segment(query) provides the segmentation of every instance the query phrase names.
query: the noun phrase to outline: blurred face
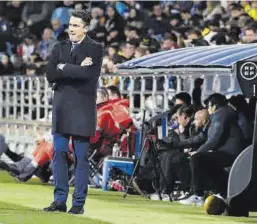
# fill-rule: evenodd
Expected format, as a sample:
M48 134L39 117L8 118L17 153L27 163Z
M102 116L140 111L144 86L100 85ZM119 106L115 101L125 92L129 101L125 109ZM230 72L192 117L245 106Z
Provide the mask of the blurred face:
M197 35L193 33L194 34L190 34L188 37L188 38L190 41L198 39L198 36Z
M69 6L73 5L74 2L72 1L63 1L63 2L65 6Z
M190 120L190 118L188 118L183 112L180 116L177 112L177 120L179 124L180 125L184 127L186 127L188 124Z
M45 29L42 36L43 40L51 40L53 36L53 33L51 29Z
M107 97L103 97L103 95L101 93L97 91L97 95L96 104L98 104L106 102L108 99Z
M170 22L171 26L177 26L179 22L179 20L177 19L172 19Z
M12 6L17 7L15 8L19 8L21 3L19 2L21 1L12 1Z
M180 99L176 99L175 101L175 105L183 105L184 103L184 101Z
M136 16L136 10L135 9L131 9L130 12L129 16L130 14L130 18L135 18Z
M156 17L160 17L162 14L162 10L160 5L156 5L155 7L154 5L153 13Z
M108 51L109 56L114 56L116 52L116 50L114 48L110 47L109 46Z
M200 113L196 113L194 119L194 123L196 127L196 128L200 128L204 126L206 121L204 120Z
M54 18L51 22L51 23L53 30L55 30L59 29L60 25L61 25L59 20L55 19Z
M216 110L216 106L215 105L211 105L211 103L209 103L208 106L208 112L210 115L214 113Z
M107 15L111 18L113 18L115 14L115 12L113 8L112 7L108 7L107 10Z
M129 58L133 56L135 52L135 46L130 44L126 44L125 52L124 52L127 58Z
M74 42L78 42L81 41L84 37L86 33L85 26L85 24L81 18L73 17L73 15L70 19L68 32L70 40L70 41Z
M5 55L3 55L1 59L1 63L4 65L7 65L9 61L8 57Z
M241 15L241 11L240 11L236 9L237 10L232 10L231 13L231 17L234 18L239 17Z
M98 15L98 11L95 7L91 12L92 19L93 18L95 18L96 19Z
M245 33L245 39L247 43L251 42L257 39L257 34L252 30L246 30Z
M139 58L143 56L142 54L143 53L138 50L136 50L135 53L135 58Z
M33 44L33 40L28 38L27 37L24 41L24 43L28 45L32 45Z
M162 49L164 50L168 50L172 49L173 45L171 44L173 44L171 40L164 40L162 44Z

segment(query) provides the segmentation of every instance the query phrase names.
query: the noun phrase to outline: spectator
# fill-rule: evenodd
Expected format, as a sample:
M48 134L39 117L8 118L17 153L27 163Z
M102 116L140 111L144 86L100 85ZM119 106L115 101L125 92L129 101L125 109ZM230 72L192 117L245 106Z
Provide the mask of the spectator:
M68 25L69 21L70 14L72 10L74 3L73 1L63 1L63 5L62 3L60 6L53 10L51 17L51 22L52 20L56 20L60 21L60 25L62 26L64 25Z
M148 54L149 54L149 53L146 48L141 47L137 47L139 48L136 48L135 52L135 56L134 54L135 58L139 58Z
M245 30L245 35L243 37L242 41L245 43L257 43L257 33L255 28L251 27L247 27Z
M123 18L119 16L119 15L114 7L110 5L110 6L107 7L107 16L108 16L105 26L107 33L106 41L107 45L108 45L115 42L119 42L123 40L124 40L124 32L123 34L124 28L124 22Z
M192 30L191 29L188 33L189 46L193 47L196 46L207 46L210 44L205 40L204 40L200 31L196 29Z
M30 32L34 34L39 38L42 30L43 29L49 24L49 16L50 16L55 5L55 2L50 2L32 1L30 2L26 2L23 9L22 14L22 19L30 29Z
M67 39L68 37L68 33L66 32L67 26L65 24L61 24L60 20L56 18L57 19L52 19L51 22L52 27L54 34L53 32L54 38L55 40L62 41Z
M21 20L21 16L24 4L23 2L19 1L10 1L9 3L8 1L6 8L5 7L6 12L9 12L6 15L7 19L12 22L12 26L16 28L17 28Z
M6 55L2 55L0 58L1 58L0 67L0 76L5 75L11 75L13 73L14 69L13 65L10 60L8 56Z
M51 53L53 47L57 42L54 38L53 30L49 28L45 28L42 35L42 41L40 41L37 48L37 52L43 60L46 60Z
M161 5L157 4L153 6L153 9L152 16L150 16L145 25L145 27L148 31L149 34L154 35L162 35L168 30L169 26L167 18L163 12Z
M17 51L18 53L22 58L25 63L29 63L29 60L32 54L34 54L36 50L35 38L34 35L30 34L29 34L25 36L22 44L18 47Z
M167 36L163 39L162 43L161 48L162 46L162 50L166 50L177 49L178 47L177 42L177 38L175 34L172 34Z
M202 94L202 92L201 87L204 81L202 78L197 78L194 83L194 88L192 94L192 98L194 107L196 111L197 111L203 107L202 104L201 100Z
M12 34L11 27L9 22L6 18L5 16L4 9L0 8L0 40L0 54L3 53L7 53L8 49L7 43L11 41L9 40L12 40Z
M191 105L191 96L186 92L182 92L175 95L175 105L185 105L183 104L187 105Z

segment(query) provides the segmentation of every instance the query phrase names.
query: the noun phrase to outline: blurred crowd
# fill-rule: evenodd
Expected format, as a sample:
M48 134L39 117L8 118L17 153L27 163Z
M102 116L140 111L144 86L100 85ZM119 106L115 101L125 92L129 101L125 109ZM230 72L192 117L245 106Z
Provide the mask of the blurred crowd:
M67 39L67 31L70 12L74 10L90 10L92 17L89 36L104 44L106 50L101 73L107 74L115 72L118 64L128 60L156 52L184 47L229 44L254 43L257 39L257 2L253 1L148 1L149 2L131 0L127 1L107 1L68 1L58 2L32 1L28 2L18 1L12 1L0 2L0 75L23 74L30 76L44 75L44 68L53 46L57 42Z

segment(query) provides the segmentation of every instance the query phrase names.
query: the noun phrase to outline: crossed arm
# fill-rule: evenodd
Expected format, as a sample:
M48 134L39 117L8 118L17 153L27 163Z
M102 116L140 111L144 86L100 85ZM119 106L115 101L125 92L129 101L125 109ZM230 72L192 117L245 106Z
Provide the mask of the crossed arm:
M63 79L68 79L66 78L75 79L86 80L88 79L95 78L96 74L100 74L102 64L103 54L103 48L101 45L97 45L95 50L94 50L92 54L92 58L85 58L85 60L80 65L58 63L58 45L53 48L51 57L47 66L46 73L47 80L51 83L62 80Z

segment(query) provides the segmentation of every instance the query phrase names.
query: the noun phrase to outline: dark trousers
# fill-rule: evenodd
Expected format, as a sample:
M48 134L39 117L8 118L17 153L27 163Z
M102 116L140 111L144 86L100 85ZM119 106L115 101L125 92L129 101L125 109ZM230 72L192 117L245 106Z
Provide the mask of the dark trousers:
M223 152L201 152L194 154L191 158L191 163L190 161L192 176L193 190L196 195L200 196L204 196L204 190L206 190L206 181L210 178L214 185L216 193L226 194L227 188L228 177L229 173L223 168L229 167L233 164L235 157L227 154Z
M189 191L190 187L190 170L189 161L185 154L184 153L177 150L173 150L171 151L167 151L162 153L160 160L161 166L161 168L163 175L160 175L160 183L163 194L164 193L170 194L174 189L174 184L177 179L181 182L180 189L185 191Z
M54 201L66 203L68 196L69 189L68 180L69 182L68 173L68 161L69 141L71 136L64 135L60 134L54 134L54 143L53 166L54 188ZM73 206L84 206L88 188L88 178L89 166L87 152L88 154L89 142L89 138L72 136L72 142L75 153L74 152L75 158L75 187L73 195L73 199L72 202Z

